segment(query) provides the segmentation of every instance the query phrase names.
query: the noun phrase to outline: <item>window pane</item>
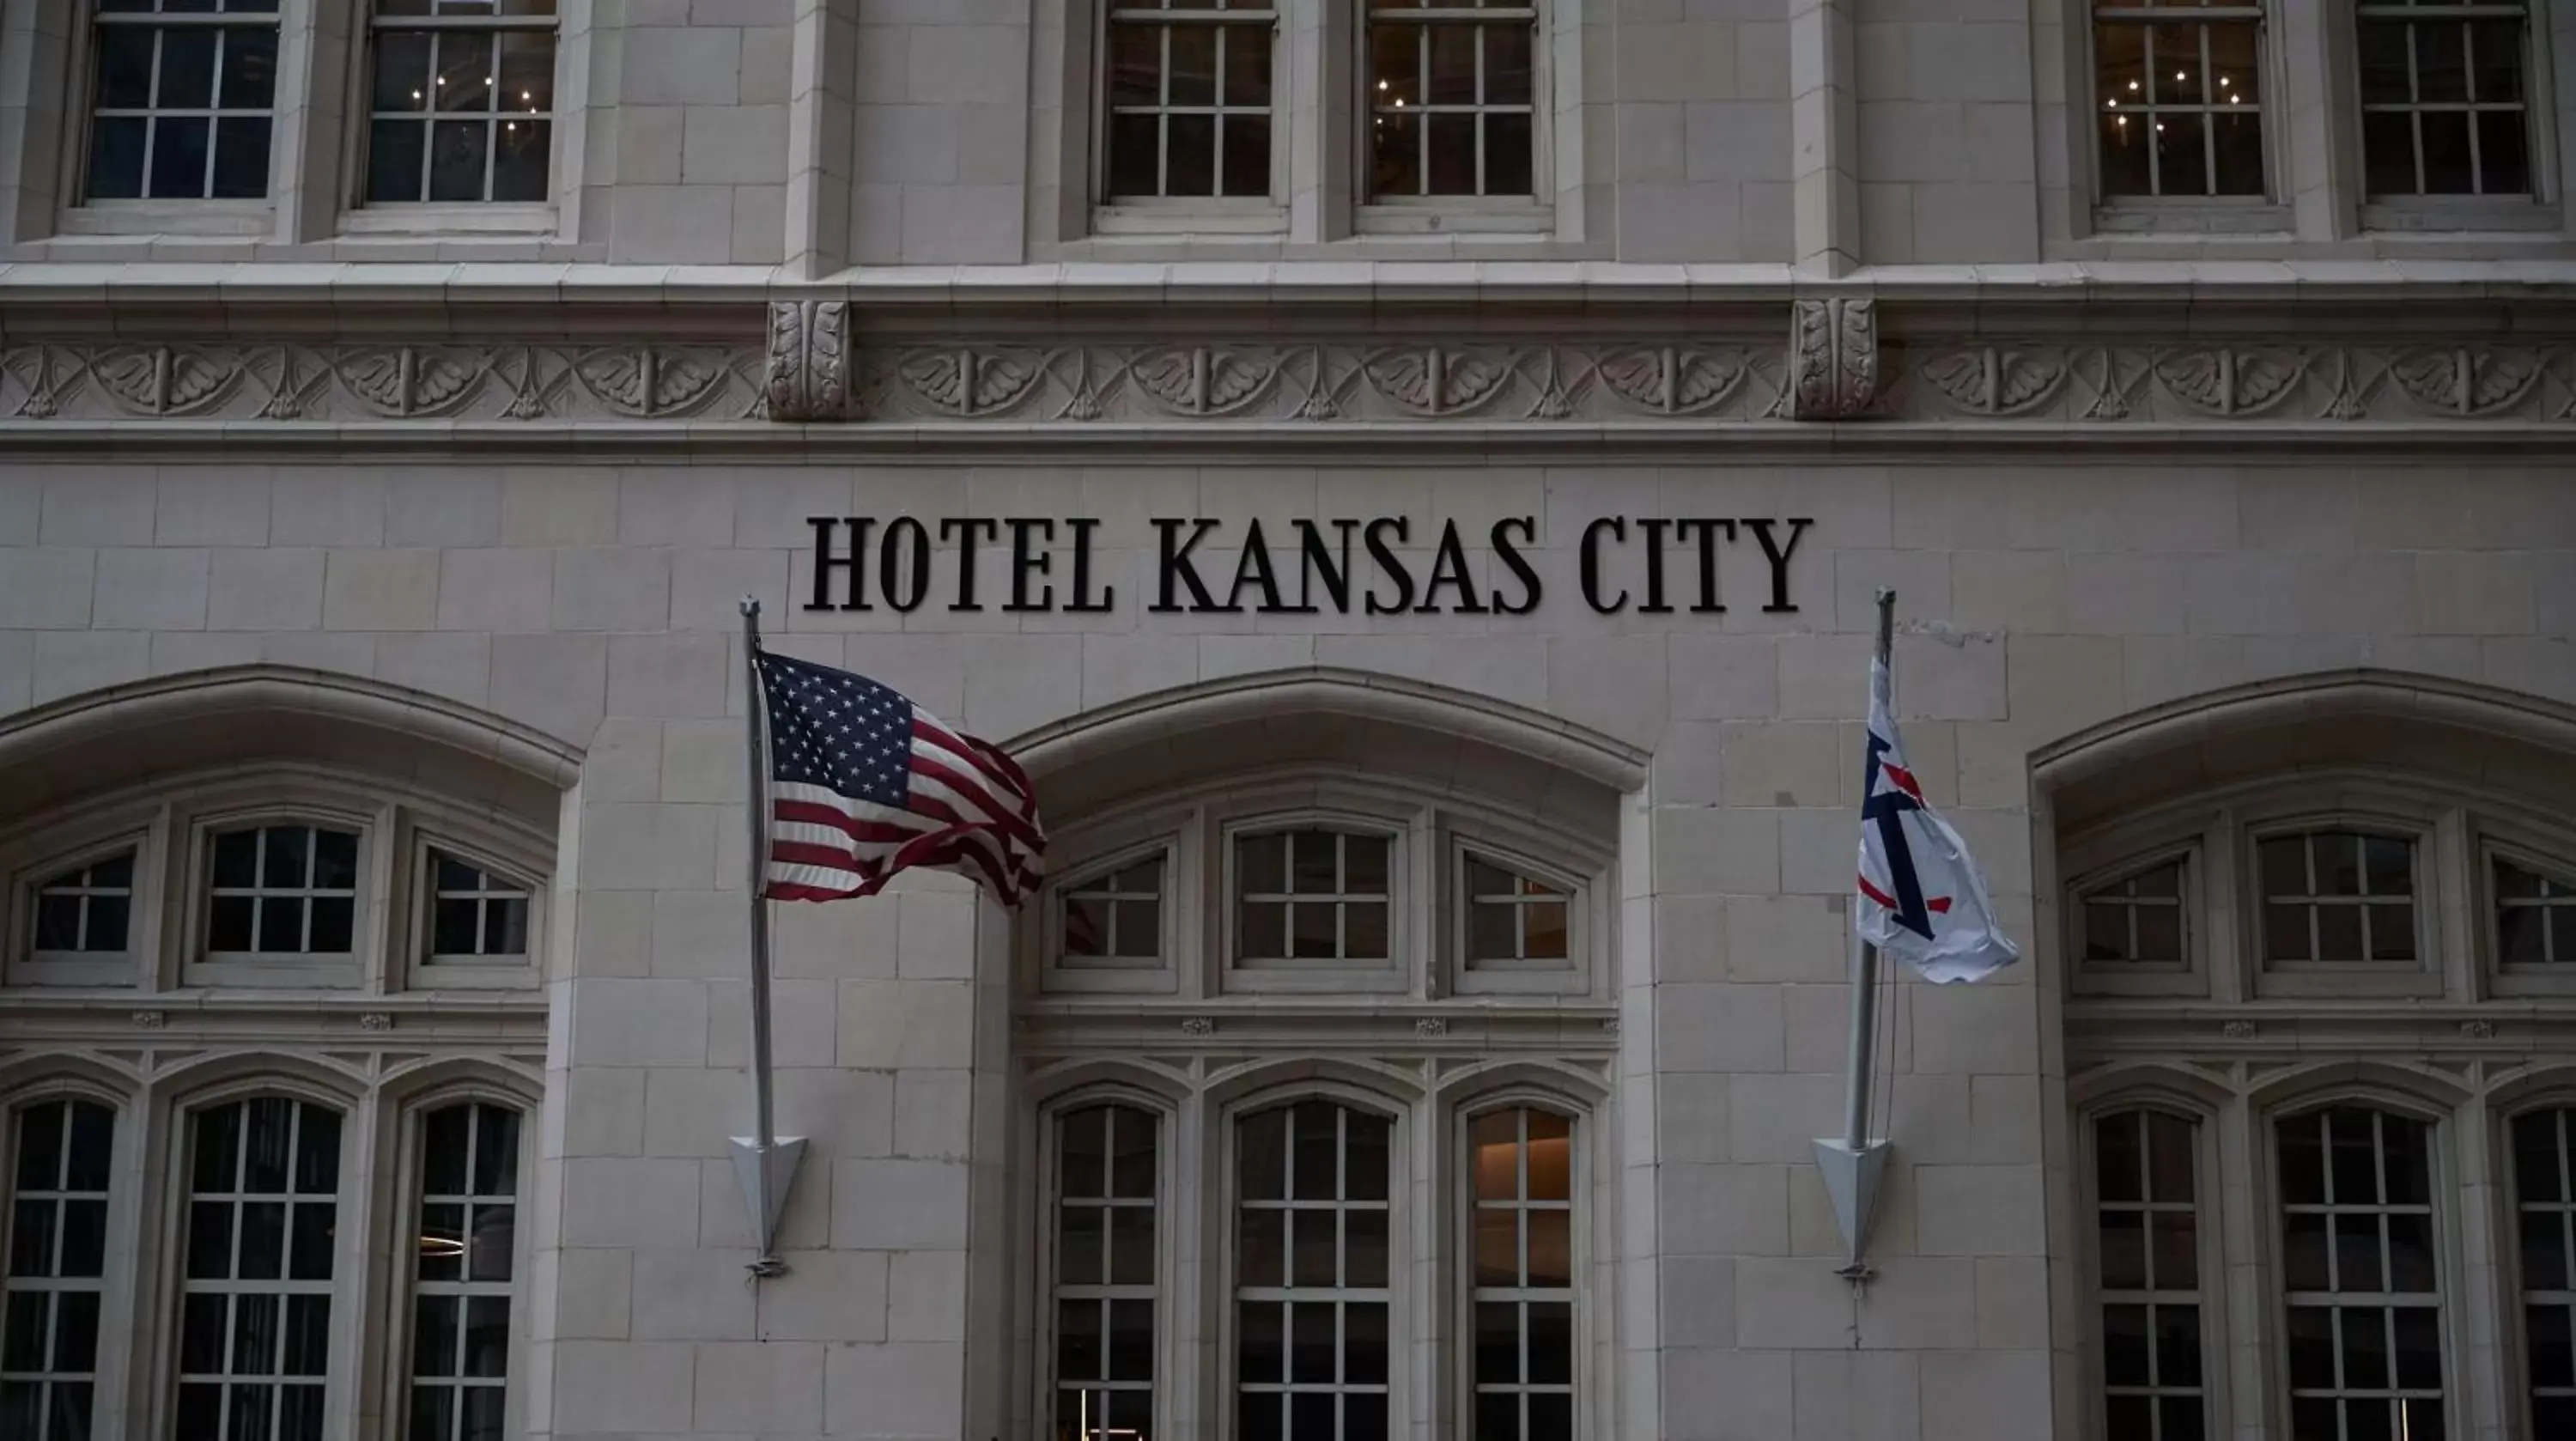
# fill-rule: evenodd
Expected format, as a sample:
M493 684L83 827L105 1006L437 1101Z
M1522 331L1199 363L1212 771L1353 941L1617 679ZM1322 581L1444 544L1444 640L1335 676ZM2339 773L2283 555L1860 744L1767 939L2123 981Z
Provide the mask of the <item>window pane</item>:
M1269 103L1272 72L1272 31L1265 25L1228 26L1224 34L1225 66L1223 103L1229 107L1265 106Z
M2476 121L2481 167L2480 192L2493 195L2516 195L2528 193L2531 188L2526 116L2521 112L2487 112L2478 113Z

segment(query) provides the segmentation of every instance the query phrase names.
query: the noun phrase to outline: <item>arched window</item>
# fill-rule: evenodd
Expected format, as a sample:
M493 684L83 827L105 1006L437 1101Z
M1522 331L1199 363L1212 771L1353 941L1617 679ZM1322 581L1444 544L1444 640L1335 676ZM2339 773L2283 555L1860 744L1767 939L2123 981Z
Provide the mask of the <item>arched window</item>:
M1392 840L1386 835L1335 827L1310 826L1239 833L1233 843L1234 963L1248 968L1383 967L1393 955L1390 922Z
M1475 1115L1467 1127L1472 1193L1473 1434L1480 1441L1553 1441L1573 1435L1575 1356L1575 1218L1572 1123L1566 1117L1536 1107L1514 1106Z
M1156 1435L1155 1401L1159 1235L1157 1223L1158 1118L1136 1106L1108 1103L1079 1106L1056 1115L1053 1138L1055 1165L1053 1228L1054 1434L1058 1441L1149 1440Z
M6 1270L0 1273L0 1437L87 1439L91 1432L107 1242L106 1221L115 1112L93 1101L70 1098L36 1102L18 1108L10 1138L11 1184L6 1222Z
M2286 1370L2293 1441L2345 1441L2362 1436L2438 1441L2444 1435L2443 1292L2437 1256L2432 1127L2423 1121L2367 1105L2345 1104L2283 1118L2277 1125L2277 1169L2282 1228L2282 1282L2286 1312Z
M423 1117L419 1159L420 1188L411 1334L411 1377L407 1441L497 1441L505 1434L514 1277L517 1268L521 1113L510 1107L473 1101L440 1107Z
M2108 1441L2199 1441L2207 1434L2209 1373L2204 1330L2206 1301L2200 1225L2201 1210L2197 1124L2165 1111L2139 1108L2097 1116L2091 1130L2104 1424Z
M2524 1114L2512 1126L2514 1208L2518 1233L2523 1332L2530 1431L2532 1437L2576 1436L2576 1109L2560 1107Z
M217 1441L317 1441L323 1428L325 1383L328 1375L341 1174L341 1116L321 1104L279 1096L257 1096L200 1110L189 1119L187 1144L188 1204L184 1227L177 1424L179 1436Z
M1381 1441L1390 1434L1391 1326L1391 1120L1353 1106L1317 1099L1263 1109L1243 1118L1237 1127L1235 1245L1236 1441Z

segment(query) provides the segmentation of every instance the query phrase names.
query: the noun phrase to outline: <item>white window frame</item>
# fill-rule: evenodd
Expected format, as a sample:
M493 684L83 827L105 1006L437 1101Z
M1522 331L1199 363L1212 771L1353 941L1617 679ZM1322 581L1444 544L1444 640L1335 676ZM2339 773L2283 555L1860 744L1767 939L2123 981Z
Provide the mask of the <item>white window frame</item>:
M2080 120L2071 126L2080 198L2088 200L2092 233L2104 235L2165 234L2233 235L2289 232L2292 226L2288 154L2286 38L2272 0L2220 0L2216 15L2169 6L2152 8L2138 0L2070 0L2070 6L2081 19L2080 35L2069 45L2078 66L2069 94L2081 98ZM2252 196L2110 195L2104 187L2099 117L2109 112L2099 86L2099 25L2145 23L2150 17L2181 24L2251 19L2257 24L2257 64L2264 87L2258 105L2265 179L2264 193Z
M2561 227L2559 164L2561 154L2552 60L2556 41L2549 27L2552 8L2547 0L2525 4L2524 76L2530 194L2508 195L2370 196L2361 125L2358 30L2362 8L2394 12L2405 8L2378 0L2363 0L2360 5L2327 6L2328 23L2333 27L2339 66L2328 89L2349 112L2351 202L2364 232L2394 233L2550 231ZM2424 19L2462 21L2513 7L2476 0L2451 9L2468 13L2428 13Z
M1102 235L1166 234L1178 231L1251 236L1285 232L1289 210L1282 197L1292 136L1295 73L1290 62L1296 41L1289 7L1299 0L1270 0L1269 8L1214 10L1212 0L1201 0L1210 8L1180 12L1173 20L1146 19L1163 12L1114 0L1092 0L1096 11L1090 19L1090 147L1088 193L1092 198L1092 229ZM1111 88L1109 28L1130 15L1142 23L1221 24L1258 24L1265 15L1272 30L1269 185L1261 196L1177 196L1112 198L1109 192Z
M1452 1398L1459 1436L1474 1435L1476 1399L1480 1390L1475 1374L1475 1310L1481 1289L1476 1283L1475 1229L1478 1212L1485 1208L1476 1193L1472 1141L1474 1121L1497 1111L1541 1111L1565 1121L1569 1129L1569 1288L1571 1352L1568 1387L1576 1437L1591 1431L1587 1413L1600 1387L1592 1364L1593 1336L1591 1273L1596 1265L1590 1235L1597 1211L1593 1177L1591 1119L1586 1109L1554 1093L1516 1085L1477 1096L1451 1111L1453 1183L1441 1191L1447 1201L1451 1306L1456 1318L1451 1360L1455 1375ZM1527 1335L1523 1334L1523 1392L1532 1388L1526 1380ZM1541 1441L1533 1431L1527 1441Z
M120 808L116 811L28 833L0 850L9 888L0 898L0 924L5 924L5 966L0 966L0 984L11 986L134 987L145 959L156 954L160 943L163 864L153 809ZM121 952L73 953L39 952L33 946L36 894L51 879L131 849L135 856L126 948ZM58 847L32 854L35 843Z
M2523 1284L2521 1222L2525 1204L2537 1204L2569 1218L2567 1224L2576 1224L2576 1190L2567 1189L2569 1177L2561 1175L2561 1201L2554 1203L2525 1203L2522 1199L2518 1151L2511 1138L2514 1127L2530 1116L2563 1112L2562 1152L2576 1147L2576 1096L2561 1091L2539 1095L2507 1110L2498 1117L2496 1154L2504 1159L2503 1225L2495 1229L2499 1239L2498 1273L2505 1316L2505 1330L2518 1363L2507 1383L2512 1387L2511 1412L2536 1439L2543 1434L2529 1410L2538 1390L2531 1363L2532 1349L2528 1333L2528 1309L2533 1292ZM2551 1395L2569 1394L2571 1407L2576 1407L2576 1391L2551 1387ZM2549 1304L2570 1304L2554 1298Z
M1387 1308L1388 1436L1399 1435L1410 1413L1407 1396L1412 1340L1410 1301L1413 1265L1408 1241L1418 1220L1410 1204L1420 1181L1412 1165L1415 1146L1412 1109L1387 1098L1335 1085L1260 1094L1223 1108L1220 1114L1218 1207L1211 1219L1220 1249L1215 1397L1220 1416L1219 1435L1234 1436L1239 1401L1242 1285L1237 1223L1245 1201L1241 1194L1243 1123L1258 1113L1318 1102L1381 1117L1388 1122L1388 1278L1384 1288L1282 1286L1277 1291L1327 1290L1336 1295L1337 1337L1341 1334L1339 1312L1355 1295L1364 1303L1380 1290ZM1281 1393L1328 1384L1337 1396L1353 1383L1297 1383L1282 1379ZM1282 1258L1283 1267L1293 1267L1293 1237ZM1289 1337L1283 1332L1282 1365L1288 1365ZM1287 1432L1288 1441L1307 1441Z
M444 991L533 991L543 985L554 907L549 840L530 824L369 777L305 765L264 765L211 774L193 773L32 818L0 836L0 913L0 985L118 989L134 999L179 989L321 989L383 996ZM206 950L213 833L264 824L326 825L360 832L351 952L324 959L286 955L210 956ZM31 955L33 889L44 879L131 844L139 852L126 955L67 962ZM434 848L528 887L530 915L526 957L431 959L428 854Z
M2439 926L2445 899L2438 884L2441 839L2426 819L2353 806L2324 810L2248 814L2240 852L2242 923L2247 929L2245 954L2253 961L2256 994L2268 997L2363 996L2434 996L2444 991L2444 946ZM2270 899L2262 882L2260 849L2264 840L2317 832L2354 832L2365 836L2404 840L2408 845L2413 889L2404 903L2410 908L2415 952L2411 959L2387 961L2272 960L2264 941L2265 909Z
M1058 1393L1056 1326L1060 1222L1060 1134L1065 1115L1098 1106L1115 1106L1147 1116L1155 1126L1156 1164L1153 1202L1155 1253L1152 1415L1157 1435L1174 1425L1179 1412L1177 1368L1186 1349L1175 1340L1175 1322L1184 1307L1174 1292L1175 1247L1183 1225L1172 1207L1179 1187L1176 1118L1169 1099L1115 1083L1077 1088L1040 1104L1032 1150L1036 1200L1031 1216L1035 1256L1031 1316L1034 1434L1052 1436Z
M1453 820L1444 826L1440 888L1447 900L1439 917L1446 990L1457 995L1582 995L1591 988L1590 964L1596 930L1606 924L1607 887L1600 871L1587 875L1534 857L1490 829ZM1471 903L1467 863L1471 855L1489 865L1563 891L1567 922L1567 956L1561 963L1542 960L1476 962L1470 959Z
M98 1277L6 1277L0 1288L0 1302L21 1291L90 1291L98 1296L97 1332L90 1376L92 1428L94 1434L114 1434L113 1418L122 1413L119 1395L126 1364L122 1341L126 1316L124 1293L131 1269L124 1251L122 1224L132 1204L130 1183L123 1182L132 1115L124 1100L83 1086L58 1081L0 1099L0 1259L10 1255L19 1192L16 1183L22 1111L41 1105L93 1105L108 1111L111 1123L107 1189L102 1193L47 1191L48 1196L104 1194L102 1265ZM47 1362L42 1379L53 1379L49 1329ZM70 1279L88 1283L76 1287L59 1284Z
M2563 877L2576 873L2576 861L2568 860L2569 848L2559 837L2540 828L2482 816L2471 852L2472 894L2478 911L2474 922L2481 976L2489 996L2576 999L2576 954L2541 966L2506 964L2501 935L2501 899L2496 889L2495 866L2501 861L2535 872Z
M1409 874L1413 838L1401 823L1363 811L1321 806L1232 817L1220 823L1220 933L1223 941L1215 957L1228 991L1404 991L1413 967L1413 891ZM1239 955L1243 880L1237 875L1240 842L1261 836L1318 830L1381 840L1386 847L1387 958L1346 959L1243 958ZM1330 893L1336 906L1349 904L1341 892ZM1293 943L1293 932L1283 931L1283 937Z
M2074 990L2082 994L2142 996L2199 996L2210 992L2200 846L2187 843L2171 848L2147 851L2077 877L2065 886L2064 941ZM2102 891L2164 867L2179 867L2178 910L2182 954L2176 962L2107 962L2090 960L2086 907Z
M1531 192L1528 196L1378 196L1370 188L1373 169L1371 131L1376 108L1370 95L1368 29L1379 0L1351 0L1358 9L1352 21L1352 146L1350 188L1355 208L1354 228L1359 234L1420 235L1443 233L1541 233L1556 229L1557 166L1555 148L1556 93L1555 14L1563 0L1528 0L1521 6L1493 10L1454 4L1425 6L1433 16L1464 17L1449 21L1400 19L1394 23L1495 23L1525 18L1532 29Z
M56 173L60 178L58 228L65 235L167 234L259 238L273 233L282 190L288 188L287 161L302 148L293 130L306 125L311 99L305 59L311 52L312 0L278 0L278 10L266 17L278 30L277 67L270 116L270 175L265 195L255 198L88 199L87 175L94 110L98 16L93 4L83 0L68 49L71 64L63 79L64 115ZM180 15L177 22L215 25L252 23L247 18L217 15ZM134 17L144 24L164 23L164 16Z
M556 13L545 17L483 16L407 16L388 21L376 15L377 0L352 0L364 9L353 13L343 111L351 117L341 160L341 193L348 198L337 220L342 233L354 236L433 234L462 235L546 235L559 228L557 199L563 192L570 140L579 138L580 110L568 100L572 75L566 60L574 44L578 8L586 8L587 0L556 0ZM377 35L383 30L545 30L555 35L553 105L542 116L550 125L546 198L540 201L370 202L365 198L372 129L373 65Z
M2102 1311L2107 1303L2099 1235L2101 1199L2097 1126L2109 1118L2153 1111L2182 1121L2193 1128L2195 1245L2199 1279L2204 1435L2210 1439L2228 1435L2231 1353L2227 1333L2230 1296L2220 1163L2219 1118L2201 1105L2152 1090L2120 1090L2086 1103L2076 1112L2077 1198L2080 1216L2077 1251L2085 1301L2082 1349L2089 1423L2095 1435L2108 1435L2108 1387ZM2151 1162L2142 1154L2142 1170Z
M384 1252L391 1264L383 1288L386 1308L377 1322L386 1341L377 1351L377 1383L385 1400L386 1433L403 1441L436 1441L409 1436L413 1333L416 1322L417 1270L414 1258L422 1216L427 1116L454 1105L473 1104L518 1112L518 1194L511 1279L506 1288L510 1301L510 1372L506 1379L504 1435L519 1435L526 1423L527 1349L531 1336L531 1272L535 1259L536 1168L542 1163L538 1098L481 1081L444 1086L397 1102L389 1124L375 1128L376 1135L390 1139L397 1149L389 1167L381 1157L370 1169L370 1175L391 1176L396 1204L384 1208Z
M2267 1279L2266 1310L2281 1360L2269 1382L2268 1411L2281 1436L2290 1436L2293 1383L2286 1359L2293 1294L2286 1273L2287 1202L2279 1165L2281 1128L2338 1107L2361 1107L2414 1122L2426 1128L2428 1210L2435 1271L2436 1329L2442 1350L2442 1396L2446 1436L2458 1432L2471 1391L2464 1383L2463 1351L2470 1319L2462 1311L2476 1300L2462 1284L2456 1237L2468 1196L2452 1152L2457 1142L2450 1117L2417 1098L2368 1090L2310 1093L2260 1112L2256 1134L2262 1205L2261 1233L2275 1262ZM2377 1297L2349 1304L2389 1309L2393 1297L2421 1294L2385 1291L2377 1293L2334 1292L2314 1294ZM2388 1359L2394 1383L2396 1362L2393 1351Z
M1041 990L1053 993L1170 993L1176 988L1181 967L1175 952L1197 907L1187 876L1196 872L1175 834L1168 831L1100 853L1047 883L1037 926L1022 926L1024 964L1034 961ZM1153 965L1119 964L1069 958L1064 937L1064 909L1068 894L1102 878L1146 861L1161 861L1163 891L1158 906L1160 955ZM1036 956L1026 955L1028 942L1036 942Z
M206 1294L272 1294L280 1297L280 1345L283 1341L284 1297L321 1294L330 1300L322 1407L326 1434L343 1405L351 1379L346 1361L353 1337L363 1329L357 1274L365 1266L351 1245L367 1197L365 1159L368 1139L356 1106L347 1098L279 1078L257 1078L190 1096L174 1111L165 1141L168 1159L162 1196L154 1198L167 1208L161 1228L163 1265L158 1280L159 1304L153 1310L162 1344L157 1358L164 1431L176 1423L182 1368L185 1299L193 1285L214 1285L224 1289ZM273 1097L334 1112L340 1121L331 1278L326 1282L292 1281L282 1272L267 1291L237 1280L193 1284L186 1276L186 1255L194 1192L193 1159L196 1128L202 1115L237 1103ZM285 1242L291 1248L292 1216ZM234 1245L238 1248L238 1209Z

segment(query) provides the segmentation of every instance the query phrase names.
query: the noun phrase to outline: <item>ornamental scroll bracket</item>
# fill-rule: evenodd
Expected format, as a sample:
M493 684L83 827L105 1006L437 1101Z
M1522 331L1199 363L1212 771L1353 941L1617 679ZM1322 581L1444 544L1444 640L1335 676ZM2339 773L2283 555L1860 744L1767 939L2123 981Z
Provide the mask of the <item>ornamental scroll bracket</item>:
M1852 419L1867 413L1878 399L1878 342L1874 300L1865 297L1794 300L1786 413L1791 420L1824 421Z
M764 398L768 419L784 422L840 421L847 418L849 389L847 301L775 301L770 304Z

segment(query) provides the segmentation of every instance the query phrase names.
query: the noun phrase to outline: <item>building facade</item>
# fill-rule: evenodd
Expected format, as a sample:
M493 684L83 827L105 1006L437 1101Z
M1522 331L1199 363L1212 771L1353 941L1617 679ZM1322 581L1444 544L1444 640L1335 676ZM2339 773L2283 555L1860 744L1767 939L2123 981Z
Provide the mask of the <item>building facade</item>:
M0 1436L93 1441L579 1441L665 1436L1010 1441L2543 1441L2576 1433L2576 6L2547 0L1455 0L0 0ZM784 1274L759 1279L728 1140L751 1128L743 596L777 651L862 672L1021 758L1049 821L1048 887L1016 912L936 873L860 902L773 907L779 1129L809 1142L782 1216ZM1840 1128L1864 680L1879 588L1897 592L1896 703L1921 785L1972 841L2024 962L1981 986L1887 983L1876 1111L1894 1156L1855 1285L1809 1147Z

